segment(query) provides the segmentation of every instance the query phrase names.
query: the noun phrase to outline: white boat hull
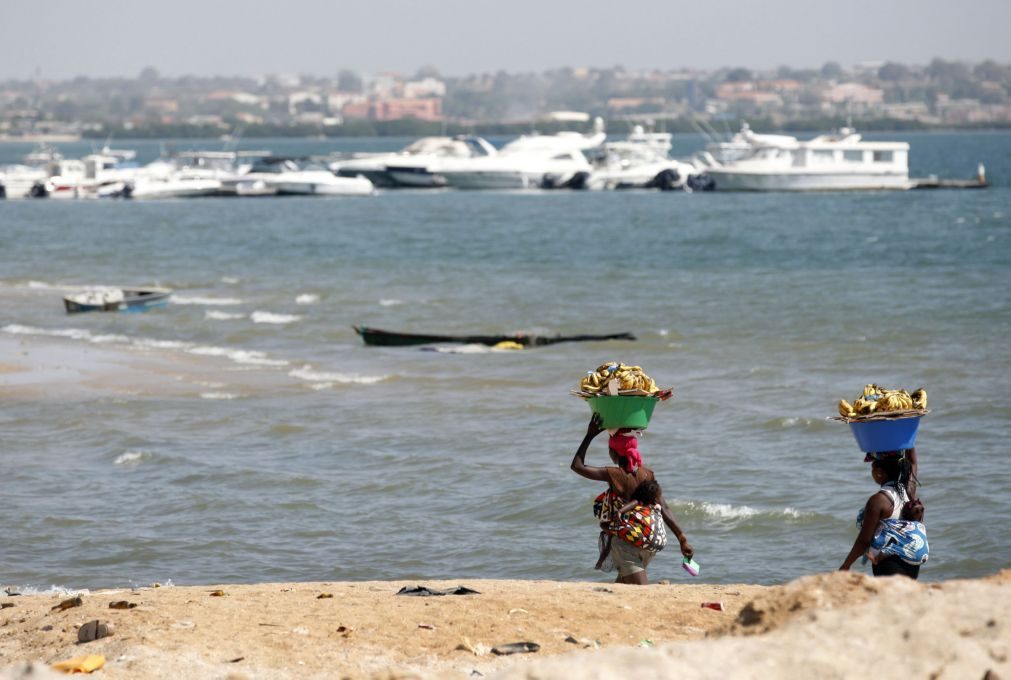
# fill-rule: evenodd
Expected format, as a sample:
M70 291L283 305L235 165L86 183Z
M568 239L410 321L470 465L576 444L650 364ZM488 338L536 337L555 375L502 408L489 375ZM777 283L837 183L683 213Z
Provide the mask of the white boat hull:
M907 174L899 173L880 174L876 173L863 173L857 174L848 172L830 173L792 173L788 172L772 173L753 173L715 168L710 168L707 172L715 182L715 188L719 191L834 191L857 190L906 190L912 186Z
M196 179L192 180L142 181L136 182L130 196L135 199L152 199L189 198L214 195L220 192L222 183L218 180L206 179Z
M271 183L278 194L299 195L325 195L329 196L342 195L368 195L374 192L374 185L365 177L345 178L334 177L325 181L301 180L278 180Z

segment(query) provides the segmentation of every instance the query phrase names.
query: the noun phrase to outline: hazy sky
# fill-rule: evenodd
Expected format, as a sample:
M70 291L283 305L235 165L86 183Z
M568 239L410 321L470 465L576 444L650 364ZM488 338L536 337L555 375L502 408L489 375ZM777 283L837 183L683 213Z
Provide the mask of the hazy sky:
M628 69L739 66L761 69L779 66L818 67L829 60L848 66L858 62L890 60L923 65L933 59L1011 62L1011 0L849 0L841 3L818 0L746 0L623 2L616 0L352 0L125 0L47 0L43 2L3 0L0 10L0 79L32 77L38 68L44 78L135 76L148 65L167 75L263 75L268 73L334 75L341 67L363 72L399 71L410 74L423 65L434 65L444 76L493 71L536 71L565 66L623 66Z

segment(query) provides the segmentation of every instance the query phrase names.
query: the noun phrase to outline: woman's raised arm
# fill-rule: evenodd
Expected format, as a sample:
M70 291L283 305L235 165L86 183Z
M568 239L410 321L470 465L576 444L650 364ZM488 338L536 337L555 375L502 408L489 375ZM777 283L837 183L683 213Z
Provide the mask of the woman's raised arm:
M587 428L586 435L576 451L570 466L572 470L581 476L598 481L610 481L605 468L586 465L585 458L588 448L593 439L603 430L599 415L594 414L591 418Z

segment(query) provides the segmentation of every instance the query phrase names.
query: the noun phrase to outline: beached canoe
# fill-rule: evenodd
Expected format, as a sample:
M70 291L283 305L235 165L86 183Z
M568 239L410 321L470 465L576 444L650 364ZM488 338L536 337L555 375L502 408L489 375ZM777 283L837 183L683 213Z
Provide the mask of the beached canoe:
M96 288L63 297L66 313L74 313L96 311L142 311L150 307L165 304L172 291L164 288L131 289L123 288Z
M502 342L514 342L525 347L534 347L566 342L619 340L636 340L635 336L629 333L622 333L603 335L543 336L524 334L500 335L440 335L422 334L388 331L360 325L353 328L361 336L366 345L379 346L412 346L432 344L477 344L494 346Z

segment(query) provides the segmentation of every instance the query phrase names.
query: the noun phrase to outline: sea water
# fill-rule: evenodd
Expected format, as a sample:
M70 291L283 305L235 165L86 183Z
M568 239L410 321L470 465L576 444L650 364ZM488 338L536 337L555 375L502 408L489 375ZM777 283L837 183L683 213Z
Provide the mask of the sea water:
M446 578L610 579L595 570L597 532L590 505L601 486L568 470L591 411L569 392L585 372L610 359L638 365L676 396L658 407L640 447L695 550L703 581L773 583L838 567L853 544L856 514L876 488L846 425L829 420L840 397L852 400L866 383L929 391L931 413L922 422L917 446L931 552L922 579L976 577L1011 565L1004 521L1011 515L1007 453L1011 373L1011 134L985 133L891 135L912 142L913 176L969 177L983 160L992 185L988 190L787 194L386 191L368 198L203 199L170 201L0 201L0 348L0 365L67 352L102 384L79 386L73 366L49 371L21 389L14 373L0 374L5 396L0 411L0 582L21 587L106 587L130 584ZM355 324L422 333L635 333L636 342L571 343L523 351L365 347L351 327ZM175 289L171 304L142 314L64 314L60 297L84 285L159 284ZM689 580L674 543L650 565L650 579ZM313 141L267 142L278 153L306 153ZM608 464L603 437L591 445L588 464ZM155 361L160 372L134 370Z

